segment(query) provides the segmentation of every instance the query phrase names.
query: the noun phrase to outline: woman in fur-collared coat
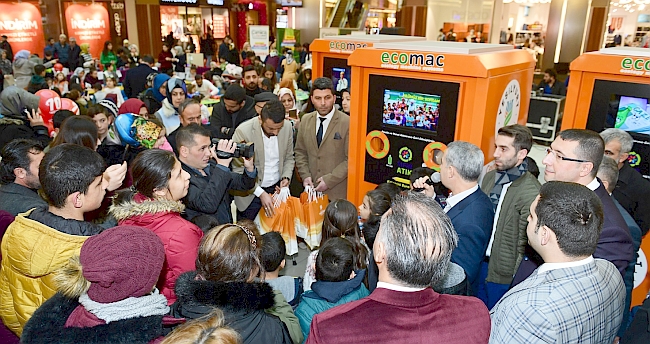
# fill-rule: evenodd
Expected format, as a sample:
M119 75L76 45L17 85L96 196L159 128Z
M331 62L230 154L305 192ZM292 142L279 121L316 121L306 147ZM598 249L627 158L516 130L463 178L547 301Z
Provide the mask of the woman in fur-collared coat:
M211 312L213 308L219 308L225 314L225 324L239 333L244 344L270 344L293 343L287 328L280 318L265 312L275 306L274 293L269 284L254 280L260 271L264 271L259 260L257 239L249 229L237 225L225 224L214 228L207 233L200 246L196 265L197 270L183 274L176 282L176 293L178 300L172 307L172 315L189 319L199 318ZM294 318L291 307L282 300Z
M117 219L119 225L132 225L144 227L154 232L162 241L165 247L165 262L157 284L162 294L166 296L170 305L175 301L174 286L176 279L184 272L194 270L198 247L203 234L199 227L184 219L180 215L184 210L184 206L180 201L187 193L189 185L189 174L182 169L181 165L172 152L156 149L142 151L133 161L131 167L133 179L133 186L131 190L125 190L118 193L109 212Z

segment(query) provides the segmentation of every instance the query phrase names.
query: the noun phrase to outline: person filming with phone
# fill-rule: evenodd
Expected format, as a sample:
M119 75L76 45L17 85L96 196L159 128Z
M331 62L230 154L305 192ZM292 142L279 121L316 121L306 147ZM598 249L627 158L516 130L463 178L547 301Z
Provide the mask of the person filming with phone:
M235 143L234 141L225 139L211 139L209 130L197 124L193 123L179 129L176 138L179 159L183 169L190 174L190 183L187 195L184 199L186 207L186 217L190 220L197 216L206 214L214 217L220 224L233 223L230 205L232 200L229 190L246 191L252 189L255 185L257 174L253 158L254 148L252 144ZM232 159L243 157L244 173L232 173L229 168Z

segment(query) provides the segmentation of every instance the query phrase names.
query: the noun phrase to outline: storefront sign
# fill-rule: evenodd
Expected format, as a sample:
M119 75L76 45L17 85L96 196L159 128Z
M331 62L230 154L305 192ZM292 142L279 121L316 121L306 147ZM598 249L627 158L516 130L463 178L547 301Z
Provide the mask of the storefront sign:
M355 50L358 48L363 48L368 46L368 44L366 43L353 42L341 41L331 41L329 45L330 47L330 52L342 53L346 53L351 54Z
M264 61L264 60L269 53L269 49L270 45L269 40L269 25L250 25L249 28L249 39L252 51Z
M42 54L45 45L41 14L39 10L34 4L24 2L20 3L0 3L0 35L6 35L11 46L14 54L21 50L28 50L33 53Z
M106 7L99 4L70 4L65 11L65 17L67 21L67 30L70 37L75 37L78 44L88 43L90 47L90 54L94 57L99 58L104 46L104 42L111 40L110 20Z
M444 62L445 56L443 55L411 53L387 52L381 52L381 67L384 68L394 69L411 70L434 71L440 72L444 71Z
M224 4L224 0L161 0L159 1L160 5L176 5L180 6L193 5L204 5L219 6L223 6Z

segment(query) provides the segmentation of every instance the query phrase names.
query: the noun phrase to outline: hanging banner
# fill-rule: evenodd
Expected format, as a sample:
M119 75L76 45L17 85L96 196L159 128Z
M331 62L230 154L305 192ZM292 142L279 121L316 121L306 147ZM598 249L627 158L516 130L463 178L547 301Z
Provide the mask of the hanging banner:
M293 48L296 42L297 42L296 39L295 30L291 28L286 28L288 29L284 29L284 34L281 45L283 47L288 47Z
M269 41L269 25L250 25L249 28L249 40L251 47L252 51L255 52L256 56L259 56L263 62L269 53L270 42Z
M107 9L100 4L70 4L65 11L66 24L67 24L68 37L72 37L76 38L78 44L88 43L90 47L90 54L98 60L104 46L104 41L111 41L111 30L110 21ZM114 51L118 48L114 45Z
M28 50L33 53L36 53L42 56L45 45L41 14L38 8L34 4L23 2L21 3L0 3L0 35L6 35L10 44L14 54L21 50Z

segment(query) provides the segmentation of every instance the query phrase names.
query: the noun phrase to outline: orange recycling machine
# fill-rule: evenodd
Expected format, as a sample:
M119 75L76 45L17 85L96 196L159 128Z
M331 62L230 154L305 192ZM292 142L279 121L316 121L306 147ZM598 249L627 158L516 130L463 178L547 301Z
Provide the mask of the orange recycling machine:
M650 179L650 49L644 48L616 47L583 54L571 63L570 68L571 72L562 125L562 129L577 128L586 128L599 132L606 128L616 127L627 131L634 139L633 149L628 159L629 164L643 174L646 179ZM650 254L650 236L646 235L641 244L634 277L634 288L632 294L632 306L642 304L650 288L650 275L648 275L648 258Z
M326 77L332 79L337 90L349 89L351 85L350 74L350 68L346 60L355 49L363 47L371 47L376 43L400 41L423 41L423 37L392 35L377 35L353 34L351 35L344 35L328 36L324 38L314 40L310 45L309 49L312 54L312 80L319 77Z
M366 192L385 182L394 183L404 188L409 188L409 176L414 168L424 165L439 170L437 155L446 149L446 144L455 140L462 140L477 144L488 157L493 150L495 132L502 126L515 123L526 124L535 61L528 52L514 49L508 45L479 44L455 42L420 41L409 42L378 43L372 48L357 48L347 60L352 69L351 110L349 160L348 199L355 204L360 204Z

